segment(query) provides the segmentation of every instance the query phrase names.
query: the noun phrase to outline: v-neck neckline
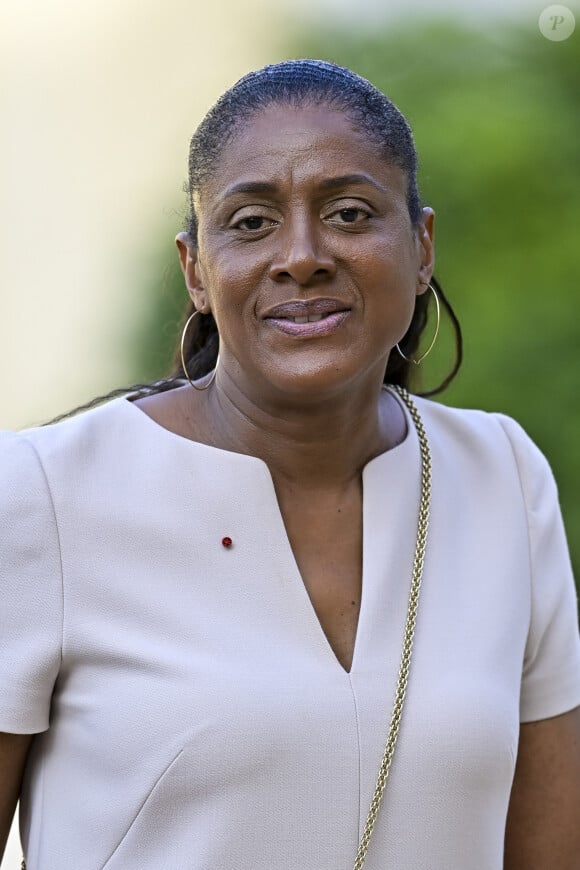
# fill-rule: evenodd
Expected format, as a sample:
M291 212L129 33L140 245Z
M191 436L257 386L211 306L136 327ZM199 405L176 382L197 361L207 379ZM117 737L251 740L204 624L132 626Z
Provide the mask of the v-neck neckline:
M139 420L159 437L175 441L180 447L219 463L235 463L259 468L269 490L268 494L272 507L271 517L282 545L286 570L291 579L290 585L299 598L298 606L308 621L314 642L323 648L329 661L346 679L350 679L357 668L370 617L368 597L369 569L369 539L373 534L367 486L383 464L392 464L393 469L401 466L402 455L410 451L418 453L415 428L409 411L395 390L384 387L396 400L401 408L406 422L406 434L403 440L393 447L369 460L361 469L362 493L362 554L361 599L350 668L348 670L341 664L316 612L300 570L286 528L269 466L263 459L252 455L228 450L189 439L162 426L137 405L132 412L134 420ZM121 407L133 406L128 394L112 401Z
M371 539L378 531L372 524L377 518L373 516L369 498L369 485L381 465L393 464L397 452L397 467L408 467L402 460L402 453L414 452L419 456L419 448L414 425L410 413L396 392L391 391L403 409L407 426L406 436L400 444L378 455L365 464L361 472L362 488L362 556L360 606L349 669L345 668L340 661L323 627L310 596L297 562L288 534L269 470L266 466L270 479L272 500L276 507L275 516L279 528L280 540L284 541L285 560L291 568L292 584L301 600L301 611L306 612L315 640L317 636L333 666L337 667L342 675L349 680L358 671L363 649L369 633L371 618L369 596L370 572L374 567L369 555ZM412 564L410 565L408 579L410 585ZM417 466L417 480L419 480L419 470ZM412 530L416 535L416 525ZM419 503L417 498L417 512Z

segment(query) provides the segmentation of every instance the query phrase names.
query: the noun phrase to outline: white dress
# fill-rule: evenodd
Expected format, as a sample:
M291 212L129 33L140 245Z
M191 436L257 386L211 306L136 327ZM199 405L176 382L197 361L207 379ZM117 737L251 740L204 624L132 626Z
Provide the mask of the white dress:
M21 803L21 831L30 870L351 870L384 747L398 669L415 542L420 485L420 456L412 421L405 442L369 462L363 472L363 576L360 618L351 673L340 666L319 624L293 557L267 465L260 459L192 442L159 426L125 396L52 426L0 433L0 731L37 734L28 763ZM453 409L417 399L433 453L433 486L430 530L410 681L399 742L364 870L502 870L505 821L521 723L558 715L580 704L580 651L575 594L553 478L543 456L514 421L501 415Z

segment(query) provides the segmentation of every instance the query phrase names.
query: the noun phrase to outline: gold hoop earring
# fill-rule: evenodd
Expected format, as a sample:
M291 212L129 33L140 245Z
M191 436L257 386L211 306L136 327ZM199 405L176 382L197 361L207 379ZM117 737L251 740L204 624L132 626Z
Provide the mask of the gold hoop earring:
M435 298L436 306L437 321L434 335L432 340L425 352L417 359L414 359L406 356L401 350L398 343L395 346L401 357L408 362L419 366L425 358L426 358L433 348L437 339L440 326L440 304L438 295L434 287L429 282L427 286L428 286L432 292Z
M183 330L181 340L181 360L184 373L187 379L193 388L198 391L204 391L208 389L214 381L215 379L219 362L219 350L214 369L208 382L202 387L197 386L191 379L188 373L184 357L184 346L185 336L190 323L197 315L201 313L199 310L195 310L188 319Z

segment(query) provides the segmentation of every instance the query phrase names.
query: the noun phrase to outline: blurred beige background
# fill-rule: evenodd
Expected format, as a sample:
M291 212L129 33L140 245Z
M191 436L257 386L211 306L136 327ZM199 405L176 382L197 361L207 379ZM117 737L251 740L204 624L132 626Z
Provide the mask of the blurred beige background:
M217 96L248 70L280 57L276 35L285 29L274 17L277 5L264 1L202 3L191 0L122 0L4 0L0 38L1 111L4 131L0 139L1 190L0 379L0 429L32 425L125 382L128 359L127 339L139 302L140 276L146 272L152 227L172 235L181 225L175 211L186 175L187 147L192 132Z
M173 235L181 224L175 211L186 175L187 147L192 132L217 96L248 70L281 59L278 37L289 25L276 19L276 5L266 0L247 0L242 4L227 0L203 4L194 0L82 0L3 0L0 33L0 106L3 130L0 139L0 252L2 267L0 294L0 429L31 426L125 382L130 365L127 344L132 314L138 309L140 277L148 267L147 244L153 226ZM20 850L15 823L2 868L20 868Z

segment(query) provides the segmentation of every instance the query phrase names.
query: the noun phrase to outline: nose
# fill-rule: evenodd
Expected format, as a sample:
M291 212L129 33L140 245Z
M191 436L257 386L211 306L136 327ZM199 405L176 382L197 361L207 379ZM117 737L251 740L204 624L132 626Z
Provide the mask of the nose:
M299 286L331 279L336 273L335 260L325 248L320 232L316 225L316 221L305 214L288 217L276 237L280 241L280 245L270 264L269 274L273 280L278 281L291 277Z

